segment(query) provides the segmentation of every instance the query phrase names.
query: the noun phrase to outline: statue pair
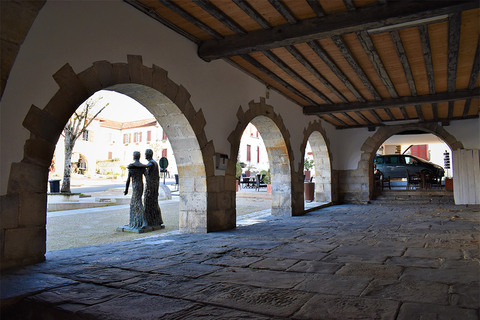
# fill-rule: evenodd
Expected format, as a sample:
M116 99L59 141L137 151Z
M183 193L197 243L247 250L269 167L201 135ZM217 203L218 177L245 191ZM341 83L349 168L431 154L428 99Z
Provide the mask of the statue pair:
M145 153L145 157L148 161L147 165L140 163L140 152L136 151L133 154L134 162L128 165L128 176L124 195L128 194L130 179L132 182L132 195L130 205L130 215L129 228L141 230L150 227L162 227L163 222L159 205L158 206L159 172L159 168L157 162L153 158L153 150L147 149ZM145 175L145 194L144 192L143 177ZM142 204L142 196L144 194L144 200Z

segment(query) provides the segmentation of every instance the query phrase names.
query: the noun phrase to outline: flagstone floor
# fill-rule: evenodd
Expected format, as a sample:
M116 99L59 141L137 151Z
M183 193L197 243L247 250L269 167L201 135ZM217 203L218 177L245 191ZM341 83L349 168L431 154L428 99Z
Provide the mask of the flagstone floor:
M256 224L242 225L233 231L203 234L178 234L151 237L125 242L47 252L46 262L3 274L1 279L2 319L406 319L479 319L480 301L480 207L447 205L397 205L343 205L324 208L299 217L259 217Z

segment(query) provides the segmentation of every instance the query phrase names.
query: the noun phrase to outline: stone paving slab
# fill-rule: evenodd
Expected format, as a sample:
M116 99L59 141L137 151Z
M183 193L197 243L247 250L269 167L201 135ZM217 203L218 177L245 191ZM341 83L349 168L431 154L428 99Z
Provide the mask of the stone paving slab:
M359 296L370 283L371 279L367 277L358 277L340 276L324 274L310 274L306 280L295 287L296 290L318 293L351 296Z
M138 240L49 252L45 262L2 274L2 303L0 316L2 320L39 318L79 320L96 319L384 319L478 319L480 314L480 278L479 235L480 207L447 205L408 206L388 205L345 205L328 207L299 217L263 217L262 222L230 231L202 234L174 234L149 237ZM459 216L452 221L448 218L453 215Z
M305 292L293 290L289 290L274 288L270 288L241 285L237 285L222 283L218 283L200 292L192 294L190 298L196 301L206 303L210 303L247 311L256 312L265 315L269 315L279 317L288 317L296 311L312 297L312 294Z
M401 306L399 314L397 320L427 319L449 320L453 319L470 320L478 320L478 310L466 309L453 306L431 305L426 304L422 303L406 303Z
M305 304L298 312L293 315L293 318L298 319L329 319L333 320L356 319L395 319L395 315L399 306L399 302L389 300L357 298L346 298L342 296L328 295L315 295L312 299Z

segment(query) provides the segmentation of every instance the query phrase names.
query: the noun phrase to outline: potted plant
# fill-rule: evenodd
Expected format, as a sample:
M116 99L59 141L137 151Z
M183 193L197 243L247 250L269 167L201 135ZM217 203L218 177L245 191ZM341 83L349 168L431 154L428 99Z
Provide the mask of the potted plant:
M314 166L314 162L313 159L311 159L305 158L304 163L304 181L310 181L311 175L311 171L310 171L313 167Z
M313 168L314 164L314 163L313 159L311 159L305 158L304 163L304 193L305 201L313 201L314 199L314 194L315 186L313 182L310 182L311 176L311 171L309 171Z
M264 178L264 181L267 185L267 193L271 193L271 180L270 169L268 169Z

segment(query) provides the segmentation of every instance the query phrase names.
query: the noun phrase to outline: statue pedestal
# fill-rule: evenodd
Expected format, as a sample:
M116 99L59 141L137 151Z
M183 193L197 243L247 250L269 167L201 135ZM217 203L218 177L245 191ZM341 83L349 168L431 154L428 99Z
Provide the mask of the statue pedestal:
M164 225L156 226L148 226L140 228L134 228L130 227L127 225L123 226L121 226L116 229L117 232L140 233L138 234L142 233L153 232L151 231L159 230L165 228L165 226Z

